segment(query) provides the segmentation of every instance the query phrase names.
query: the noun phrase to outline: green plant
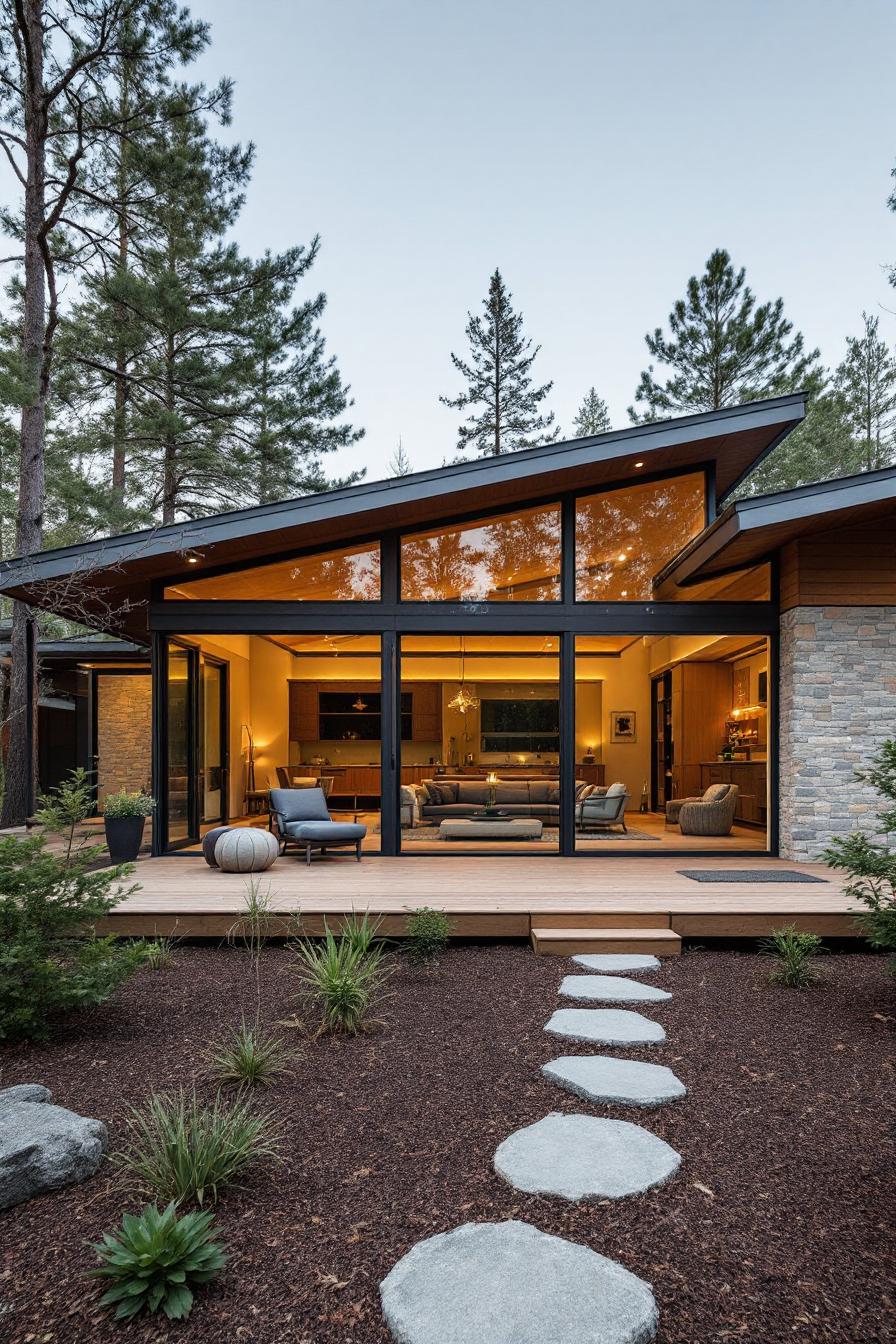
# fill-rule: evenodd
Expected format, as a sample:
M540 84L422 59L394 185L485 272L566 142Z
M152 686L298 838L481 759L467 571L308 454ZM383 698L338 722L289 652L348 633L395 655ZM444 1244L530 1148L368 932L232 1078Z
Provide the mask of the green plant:
M159 936L151 940L143 941L142 946L144 964L151 970L158 971L170 969L174 962L174 950L180 940L176 938Z
M232 1031L229 1037L212 1051L209 1062L211 1070L221 1082L252 1086L269 1084L287 1071L294 1054L282 1040L266 1033L258 1024L250 1025L243 1019L240 1026Z
M129 1185L146 1194L174 1200L217 1201L219 1187L232 1183L253 1161L278 1157L279 1131L271 1116L256 1111L247 1097L239 1095L230 1102L219 1095L210 1105L199 1101L194 1090L188 1097L183 1090L173 1094L153 1094L141 1109L131 1108L128 1119L129 1147L112 1159L122 1170Z
M405 949L410 959L420 963L433 963L446 951L453 926L451 919L443 912L424 905L411 911L406 922L406 930Z
M343 935L337 940L327 925L323 940L303 939L295 945L300 964L300 977L304 994L318 1006L321 1014L321 1030L355 1034L365 1025L374 1002L381 997L391 969L384 959L383 944L371 944L366 952L360 950L357 942Z
M773 979L791 988L806 988L817 982L819 977L812 963L814 957L823 951L821 938L816 934L798 931L791 925L772 931L770 937L760 940L760 951L765 955L779 958L779 964L773 973Z
M155 1205L147 1206L140 1215L123 1215L121 1231L104 1234L103 1241L92 1245L103 1265L90 1273L97 1277L113 1280L113 1284L100 1300L102 1305L116 1305L115 1319L130 1319L144 1309L151 1313L161 1309L169 1320L183 1319L189 1315L193 1302L193 1289L214 1279L228 1261L223 1246L211 1240L214 1215L208 1212L190 1212L179 1216L173 1201L160 1213Z
M118 792L107 794L103 804L103 814L106 819L118 819L132 817L147 817L151 816L155 806L155 801L152 797L141 791L131 793L123 789Z
M50 851L46 836L0 837L0 1038L46 1039L52 1019L60 1014L101 1003L143 963L144 955L141 945L93 935L94 924L107 915L122 897L137 889L122 881L133 869L126 865L89 871L103 853L102 847L82 845L75 834L93 803L85 771L75 771L53 794L43 800L38 816L48 833L59 832L64 840L61 854Z
M855 831L845 839L834 839L821 855L830 867L848 872L850 878L845 887L845 895L865 906L865 913L859 916L859 924L871 945L896 955L896 849L889 844L888 837L896 831L896 740L891 739L884 742L871 759L870 768L854 772L858 781L872 785L887 804L877 815L877 829L882 841L878 844L862 831Z
M351 948L358 956L363 957L369 953L373 947L381 921L371 925L369 918L369 914L365 911L361 919L354 913L344 919L340 931L341 938L347 942Z

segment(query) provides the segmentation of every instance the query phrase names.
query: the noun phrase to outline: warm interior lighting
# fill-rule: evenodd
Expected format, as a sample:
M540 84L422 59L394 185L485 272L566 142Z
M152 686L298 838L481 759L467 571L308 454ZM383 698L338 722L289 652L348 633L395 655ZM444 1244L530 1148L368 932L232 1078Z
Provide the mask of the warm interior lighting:
M755 717L766 712L766 706L760 705L752 705L744 707L732 708L730 712L730 718L736 721L744 717Z
M199 562L198 557L192 555L187 557L187 563L192 564L198 564Z
M353 702L352 707L360 713L367 709L367 704L359 694L357 699Z
M619 563L625 563L628 557L626 552L623 552L618 555L617 559Z
M634 464L635 468L640 468L644 466L644 462L642 461L636 461Z
M460 649L460 685L457 693L448 703L447 707L465 715L468 712L478 708L480 703L479 699L473 695L466 687L464 673L464 642L461 638Z

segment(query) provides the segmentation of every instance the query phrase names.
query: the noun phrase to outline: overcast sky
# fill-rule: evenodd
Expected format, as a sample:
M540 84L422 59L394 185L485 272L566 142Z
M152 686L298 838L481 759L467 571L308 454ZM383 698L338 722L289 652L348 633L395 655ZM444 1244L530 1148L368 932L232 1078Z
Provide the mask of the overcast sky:
M202 76L231 75L237 83L232 137L255 141L258 161L237 237L254 254L322 235L323 251L312 282L329 294L324 332L356 399L355 414L368 437L330 469L366 464L371 476L382 476L400 434L415 469L436 465L454 452L457 415L437 401L459 389L448 352L463 352L466 311L481 304L491 272L500 265L532 337L543 346L534 370L555 385L550 400L566 435L582 395L593 382L609 403L614 424L623 424L645 357L644 332L660 323L714 246L727 247L761 300L783 294L786 312L830 364L841 358L845 334L859 332L862 308L881 313L882 332L896 341L896 292L887 285L885 263L896 262L896 216L885 209L896 152L893 64L896 47L896 5L886 0L543 0L193 0L191 8L212 22L213 42Z

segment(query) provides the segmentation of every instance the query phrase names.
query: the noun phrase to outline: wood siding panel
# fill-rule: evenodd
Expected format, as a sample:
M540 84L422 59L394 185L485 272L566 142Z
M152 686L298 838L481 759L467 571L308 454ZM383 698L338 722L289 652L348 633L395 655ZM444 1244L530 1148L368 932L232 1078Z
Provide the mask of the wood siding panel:
M788 544L781 552L781 610L787 610L799 606L896 606L896 515L889 519L859 527L812 535Z

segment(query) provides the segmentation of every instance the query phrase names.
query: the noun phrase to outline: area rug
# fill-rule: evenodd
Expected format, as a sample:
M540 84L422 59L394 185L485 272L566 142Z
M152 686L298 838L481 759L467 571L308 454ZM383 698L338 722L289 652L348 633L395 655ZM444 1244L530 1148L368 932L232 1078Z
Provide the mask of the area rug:
M763 868L753 869L677 870L679 874L697 882L712 883L732 882L765 884L796 883L827 884L827 879L793 870L778 870Z

